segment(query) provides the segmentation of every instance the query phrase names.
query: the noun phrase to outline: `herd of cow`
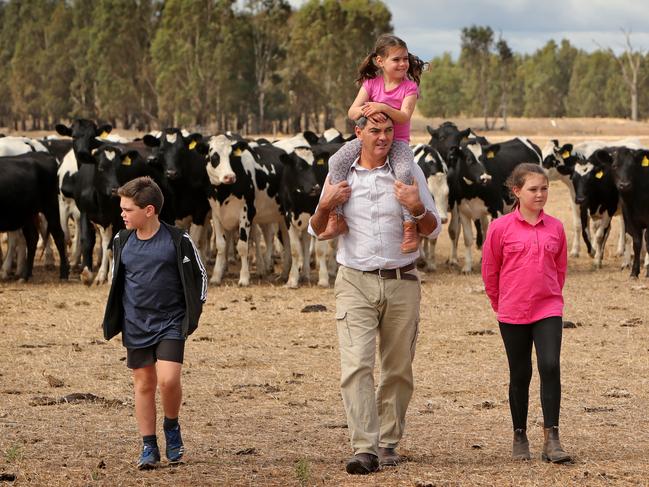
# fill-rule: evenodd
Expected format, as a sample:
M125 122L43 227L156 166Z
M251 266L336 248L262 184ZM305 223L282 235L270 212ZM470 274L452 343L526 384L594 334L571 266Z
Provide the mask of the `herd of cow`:
M232 133L210 136L169 128L131 141L110 134L111 125L98 126L92 120L76 119L70 126L57 125L58 136L37 140L24 137L0 137L0 232L9 232L0 278L8 278L16 266L16 276L26 280L31 276L39 235L43 236L46 265L54 262L48 237L53 239L60 258L60 278L68 279L70 266L81 266L81 279L87 283L104 284L110 274L112 236L123 226L116 189L137 176L150 175L160 186L166 199L160 219L187 228L205 259L217 251L211 283L220 284L234 248L241 262L239 285L246 286L250 283L249 250L254 243L257 273L262 277L272 271L275 248L282 254L282 279L292 288L309 279L311 254L315 250L320 286L328 286L332 267L332 242L313 242L307 232L308 220L315 210L327 174L329 157L346 141L337 129L328 129L321 137L309 131L273 143L264 139L248 140ZM514 201L504 185L513 168L522 161L542 164L551 180L560 179L570 190L574 234L569 255L578 257L581 235L596 267L600 267L613 216L622 213L622 225L633 240L632 276L638 277L644 237L649 239L649 169L649 151L642 148L637 140L624 140L613 143L595 141L572 145L552 141L542 150L529 140L521 137L495 144L467 129L461 130L449 121L435 129L427 127L431 140L413 148L416 163L422 168L452 242L449 263L458 266L457 251L460 229L465 239L464 273L472 272L472 246L476 240L479 248L490 220L510 210ZM426 271L435 270L435 241L422 242L422 255ZM630 264L630 252L622 231L617 253L625 255L624 266ZM101 263L94 265L93 257L97 230L100 236ZM75 230L71 240L68 220L74 220ZM67 255L68 244L72 248L69 261Z

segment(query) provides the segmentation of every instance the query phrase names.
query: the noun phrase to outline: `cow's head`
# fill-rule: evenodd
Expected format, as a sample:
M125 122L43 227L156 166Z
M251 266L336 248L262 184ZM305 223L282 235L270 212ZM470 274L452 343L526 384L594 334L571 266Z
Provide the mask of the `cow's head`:
M612 174L618 191L622 194L627 194L632 192L634 188L634 182L640 180L649 180L649 151L642 149L638 150L622 147L616 153L612 163Z
M298 149L288 154L280 154L280 161L284 164L283 179L283 184L286 184L287 190L301 196L308 196L317 199L321 194L322 186L318 179L314 166L316 161L313 152L309 149Z
M434 148L448 161L449 150L453 147L458 146L467 142L471 132L470 128L460 131L454 123L450 122L445 122L435 129L429 126L426 127L428 132L431 136L431 138L428 144Z
M207 162L206 167L208 176L212 185L217 186L223 184L227 185L236 183L237 178L235 167L242 167L242 158L248 158L254 162L254 157L251 152L247 143L242 140L233 140L224 135L219 135L210 137L207 147Z
M438 151L428 145L421 145L415 153L415 161L420 167L426 179L428 188L434 198L442 223L448 222L448 200L449 190L447 177L448 173L448 168Z
M72 137L74 154L78 162L83 163L95 163L92 159L92 151L104 144L96 138L106 137L111 131L112 127L109 123L99 126L93 121L85 119L75 119L70 126L59 124L56 125L56 131L61 135Z
M184 178L187 174L187 160L191 155L191 151L194 151L202 140L202 135L198 133L189 134L177 128L168 128L157 134L148 134L143 137L143 141L147 146L157 148L154 153L154 156L164 169L165 176L170 180L178 180Z
M476 144L470 144L465 146L453 146L449 151L449 165L454 167L458 178L467 185L477 184L485 186L491 181L492 177L488 174L484 165L481 161L481 148Z
M121 160L122 152L119 148L108 145L106 145L94 151L93 155L97 165L97 169L95 176L94 186L99 195L107 197L116 197L118 189L120 185L117 175L117 168Z
M562 175L570 176L572 173L579 156L573 153L573 144L568 143L566 144L560 145L558 140L554 139L542 150L543 158L542 166L548 171L555 170Z
M598 149L592 153L588 159L577 159L571 176L571 180L575 189L575 202L580 205L587 202L591 186L600 184L608 179L612 170L611 167L613 160L613 156L607 149Z

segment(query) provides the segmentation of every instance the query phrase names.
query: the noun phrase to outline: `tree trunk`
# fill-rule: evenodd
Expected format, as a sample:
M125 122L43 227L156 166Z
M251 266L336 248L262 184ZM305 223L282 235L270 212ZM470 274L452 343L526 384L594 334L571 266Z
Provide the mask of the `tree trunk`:
M636 85L632 87L631 92L631 117L633 121L637 121L638 119L638 100L637 85Z
M264 119L264 107L265 93L262 91L260 91L258 97L258 108L259 112L258 121L258 126L257 133L261 133L263 132L265 120Z

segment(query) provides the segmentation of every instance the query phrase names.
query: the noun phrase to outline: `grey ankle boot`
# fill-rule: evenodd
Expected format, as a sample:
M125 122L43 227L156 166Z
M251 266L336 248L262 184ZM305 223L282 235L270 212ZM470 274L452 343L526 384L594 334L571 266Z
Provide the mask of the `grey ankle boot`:
M512 458L515 460L521 460L526 461L530 460L530 456L529 443L526 434L526 430L522 429L517 429L514 431L513 444L513 449Z
M558 426L554 426L549 428L544 428L544 442L543 451L541 457L545 462L560 463L570 462L572 460L571 456L562 449L559 438Z

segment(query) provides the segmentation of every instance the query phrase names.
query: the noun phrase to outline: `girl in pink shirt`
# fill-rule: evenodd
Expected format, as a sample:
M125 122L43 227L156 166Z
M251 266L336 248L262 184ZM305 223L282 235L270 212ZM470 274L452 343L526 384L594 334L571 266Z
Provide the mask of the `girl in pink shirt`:
M483 247L482 272L486 292L497 316L508 359L510 372L509 399L514 431L513 459L530 460L530 454L526 431L530 380L532 375L532 344L535 348L541 384L541 401L544 419L544 440L542 460L555 463L569 462L571 458L561 447L558 432L561 388L560 379L560 353L563 324L563 300L562 293L567 267L567 244L562 222L542 212L548 196L548 177L538 164L524 163L516 166L507 183L517 200L514 211L493 221L489 227Z
M387 114L394 123L394 139L389 155L389 162L396 179L408 185L413 184L411 169L414 157L409 145L410 135L410 119L414 110L419 92L418 87L424 64L419 58L409 53L405 42L393 35L383 34L377 39L373 52L366 57L359 67L359 77L356 81L361 85L357 96L349 110L348 115L353 121L363 116L379 122L384 122ZM353 163L360 155L361 143L356 139L346 144L329 159L329 176L331 185L345 181ZM418 248L418 237L415 219L403 207L404 223L404 235L401 247L403 253L415 252ZM330 212L327 228L317 237L322 240L331 239L348 231L341 209Z

